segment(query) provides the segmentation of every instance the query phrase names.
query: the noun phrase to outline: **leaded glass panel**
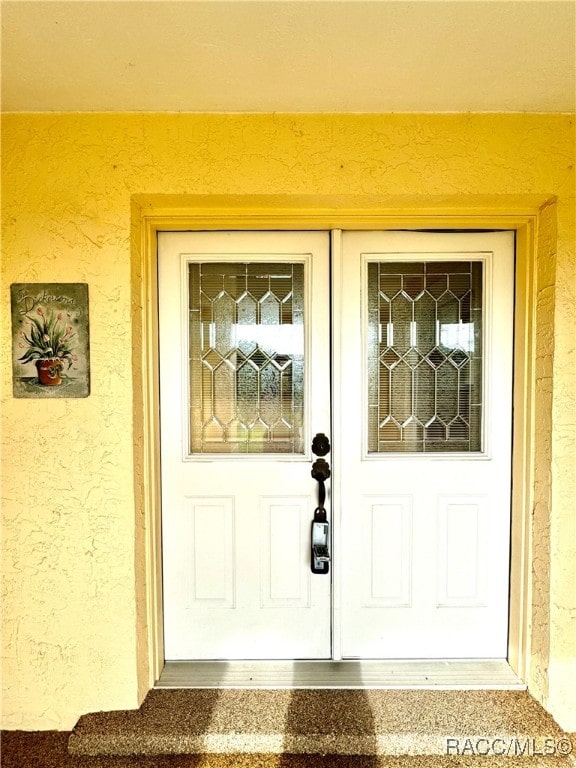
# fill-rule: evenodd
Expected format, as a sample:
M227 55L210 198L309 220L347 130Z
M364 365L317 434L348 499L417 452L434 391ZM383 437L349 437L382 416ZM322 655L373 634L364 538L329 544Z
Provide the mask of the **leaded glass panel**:
M392 452L477 452L482 450L482 318L483 264L478 261L446 262L437 261L404 263L372 262L368 264L368 447L369 453Z
M303 454L304 365L304 265L285 263L189 263L190 453L259 453Z

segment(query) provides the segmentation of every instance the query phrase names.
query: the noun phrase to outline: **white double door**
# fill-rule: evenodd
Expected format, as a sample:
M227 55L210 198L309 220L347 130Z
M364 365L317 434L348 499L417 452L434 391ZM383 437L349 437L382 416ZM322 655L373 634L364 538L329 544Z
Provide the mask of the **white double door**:
M505 658L507 649L510 503L514 236L510 233L334 232L278 232L160 233L159 238L159 290L164 618L166 659ZM312 476L312 439L317 432L329 435L331 477L326 481L331 560L327 575L311 572L311 528L320 485Z

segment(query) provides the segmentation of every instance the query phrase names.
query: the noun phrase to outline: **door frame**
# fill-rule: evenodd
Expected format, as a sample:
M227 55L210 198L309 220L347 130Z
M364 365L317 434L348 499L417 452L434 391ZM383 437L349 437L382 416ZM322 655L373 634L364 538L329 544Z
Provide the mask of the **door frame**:
M134 477L136 524L135 557L138 693L141 701L159 678L164 662L163 635L160 504L159 391L157 291L157 232L165 230L187 231L228 230L399 230L453 231L514 230L516 234L514 393L510 582L508 662L519 679L528 681L530 668L533 591L531 514L536 484L535 403L538 395L536 379L552 375L552 359L545 360L537 348L537 331L544 337L546 329L536 329L537 293L550 268L539 266L554 258L556 234L556 202L542 196L528 195L473 198L378 198L371 196L194 196L135 195L132 199L131 224L131 264L133 357ZM554 304L546 313L539 309L539 325L552 326ZM538 425L539 443L548 424L539 412Z

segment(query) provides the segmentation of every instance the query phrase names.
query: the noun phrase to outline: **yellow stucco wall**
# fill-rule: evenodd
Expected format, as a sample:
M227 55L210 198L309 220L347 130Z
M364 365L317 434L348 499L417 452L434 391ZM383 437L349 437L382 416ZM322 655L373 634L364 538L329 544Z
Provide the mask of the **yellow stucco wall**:
M543 418L553 419L553 440L537 449L534 550L542 556L534 568L531 687L566 729L576 730L576 600L574 426L575 397L574 328L575 317L574 124L570 117L515 115L384 116L5 115L2 125L3 282L2 286L3 592L3 728L71 728L81 712L137 706L142 690L142 664L141 553L134 550L137 519L134 482L130 215L132 194L351 194L427 196L524 195L557 196L548 249L539 258L539 393ZM10 365L9 286L12 282L60 282L88 282L90 293L92 395L82 400L18 400L11 397Z

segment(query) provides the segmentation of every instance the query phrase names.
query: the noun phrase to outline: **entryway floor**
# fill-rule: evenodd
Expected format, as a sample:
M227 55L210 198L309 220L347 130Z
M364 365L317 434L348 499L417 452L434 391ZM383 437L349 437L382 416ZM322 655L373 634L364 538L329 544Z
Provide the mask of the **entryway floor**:
M151 691L139 710L91 714L82 717L69 738L69 751L78 756L236 755L283 756L287 754L389 757L498 757L548 757L547 747L558 758L572 746L568 736L526 691L482 690L328 690L181 689Z
M149 757L139 756L115 756L79 757L70 755L67 750L68 732L32 732L12 731L2 733L2 768L511 768L512 764L527 768L573 768L568 760L541 756L522 758L520 762L513 759L500 757L448 756L414 756L410 757L327 755L298 755L290 754L274 755L240 754L168 755Z

